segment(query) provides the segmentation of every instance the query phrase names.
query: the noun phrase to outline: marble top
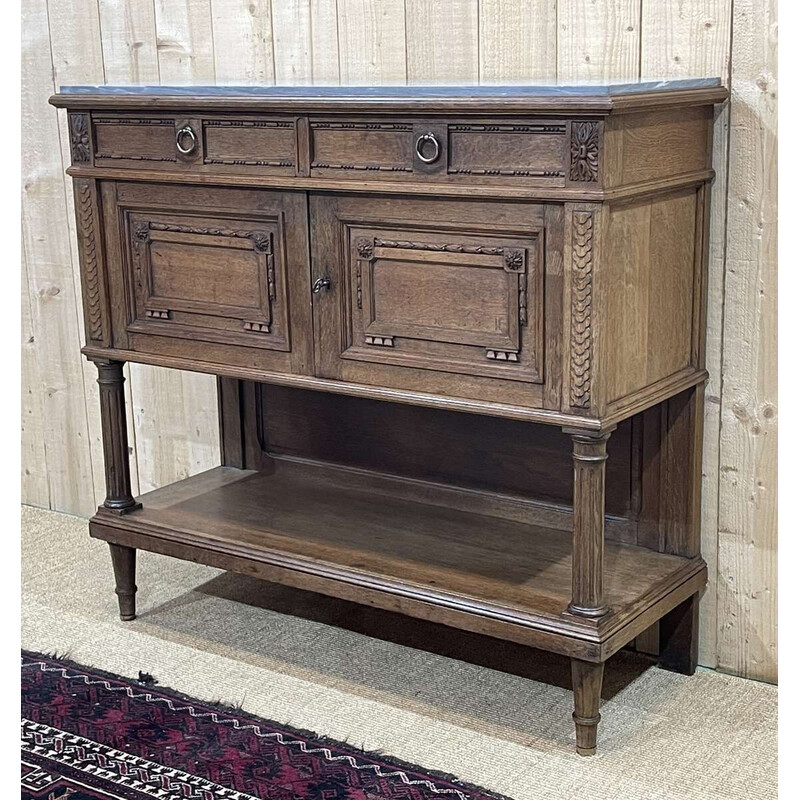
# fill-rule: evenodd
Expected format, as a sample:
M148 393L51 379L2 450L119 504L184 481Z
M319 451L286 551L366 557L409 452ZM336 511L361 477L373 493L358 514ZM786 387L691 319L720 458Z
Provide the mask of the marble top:
M471 86L373 86L366 87L338 86L123 86L98 85L64 86L59 90L63 94L94 94L127 96L136 95L234 97L307 98L334 99L340 97L367 99L374 98L433 98L437 99L483 97L492 98L581 97L611 97L654 92L710 88L721 85L720 78L696 78L694 79L648 81L628 83L568 85L550 84L504 86L491 85Z

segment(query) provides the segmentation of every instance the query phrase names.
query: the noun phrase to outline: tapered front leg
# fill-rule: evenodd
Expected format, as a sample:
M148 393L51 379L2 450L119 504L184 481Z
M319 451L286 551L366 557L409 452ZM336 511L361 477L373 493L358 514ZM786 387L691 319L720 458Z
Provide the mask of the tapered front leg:
M606 444L610 436L609 432L601 434L572 433L574 473L573 506L572 575L572 598L567 610L572 614L594 618L604 616L609 611L603 597L603 569L604 533Z
M130 621L136 618L135 597L137 589L135 584L136 550L130 547L109 543L110 550L116 585L115 591L118 598L120 617L121 621Z
M574 709L573 718L576 730L576 752L580 755L587 756L596 754L597 729L600 718L599 709L604 667L603 663L596 664L573 658L571 660L574 701Z

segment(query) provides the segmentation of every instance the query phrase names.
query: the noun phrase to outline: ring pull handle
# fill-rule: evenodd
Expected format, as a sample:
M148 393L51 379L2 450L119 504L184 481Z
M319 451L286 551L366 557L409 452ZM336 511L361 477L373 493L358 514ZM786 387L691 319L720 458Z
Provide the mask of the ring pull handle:
M416 154L419 160L426 164L431 164L438 160L441 152L440 144L436 137L433 133L429 132L419 136L416 140L415 145ZM432 145L432 154L427 156L423 153L427 145Z
M324 290L329 291L331 287L331 281L329 277L326 276L317 278L312 287L312 294L320 294Z
M187 155L193 152L197 146L197 138L195 133L191 126L187 125L179 129L176 133L176 147L182 154ZM189 142L188 146L183 145L185 140Z

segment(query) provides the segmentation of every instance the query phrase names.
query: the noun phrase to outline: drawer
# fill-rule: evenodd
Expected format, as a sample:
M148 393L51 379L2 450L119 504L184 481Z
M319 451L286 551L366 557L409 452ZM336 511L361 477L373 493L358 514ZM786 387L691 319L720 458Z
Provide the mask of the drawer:
M318 374L323 377L530 405L541 405L545 378L543 247L544 210L541 206L393 198L332 197L320 195L311 197L313 275L330 278L330 288L315 295Z
M225 171L251 171L247 168L256 168L269 174L282 175L295 175L297 162L297 142L296 123L294 119L269 118L206 118L202 120L203 163L225 169Z
M111 253L120 252L121 259L112 259L112 282L124 299L126 314L116 327L116 334L135 350L291 372L310 371L310 327L306 198L300 193L125 183L105 185L104 198Z
M570 148L568 142L571 124L564 120L539 119L515 120L499 123L495 121L432 121L359 119L345 121L329 118L312 118L309 123L310 147L310 174L314 177L353 179L432 181L454 183L496 183L559 187L568 182ZM573 173L572 178L577 182L596 180L597 140L588 146L593 152L594 172Z
M183 157L176 147L177 132L184 126L178 122L187 124L189 120L180 120L168 115L149 116L137 115L95 115L92 120L95 164L101 166L127 167L143 169L174 168Z
M297 157L297 128L295 118L229 116L221 115L193 118L170 115L147 116L118 114L114 115L95 115L92 120L95 165L149 169L177 169L201 172L251 173L292 176L296 175Z

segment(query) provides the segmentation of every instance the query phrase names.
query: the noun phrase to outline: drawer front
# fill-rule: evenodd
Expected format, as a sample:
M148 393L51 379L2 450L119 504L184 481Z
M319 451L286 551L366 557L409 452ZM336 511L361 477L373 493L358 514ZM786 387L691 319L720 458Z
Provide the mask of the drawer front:
M202 120L203 140L203 163L229 171L250 171L254 168L275 175L295 175L297 162L297 143L296 124L293 119L279 119L207 118Z
M94 115L92 120L94 151L94 161L97 166L106 166L143 169L174 169L196 156L196 143L192 153L181 153L176 144L179 131L190 126L194 132L197 125L190 120L167 115L152 116L120 115ZM181 133L182 145L186 150L193 143L190 136Z
M222 115L195 117L168 115L149 116L116 114L103 115L95 114L92 119L91 137L86 129L86 118L82 115L72 115L72 130L76 138L79 130L84 141L93 143L95 165L143 169L179 170L193 172L253 173L269 175L295 176L297 171L297 127L295 118L231 116Z
M493 184L498 183L553 187L562 187L568 183L569 155L568 136L571 126L564 120L522 120L505 122L477 121L351 120L313 119L309 121L310 141L310 174L314 177L365 180L431 181L452 183ZM587 181L591 175L572 176Z
M488 399L504 397L536 406L541 402L544 360L543 216L541 207L513 207L501 204L371 198L313 196L312 202L313 273L331 279L331 288L316 295L318 374L327 377ZM337 263L331 263L331 253L338 253Z
M305 195L297 193L276 193L245 190L119 183L109 185L105 194L113 193L114 225L120 240L112 245L111 252L121 251L123 269L120 283L127 285L125 332L132 349L181 355L205 361L221 360L268 369L308 372L310 363L308 262Z

